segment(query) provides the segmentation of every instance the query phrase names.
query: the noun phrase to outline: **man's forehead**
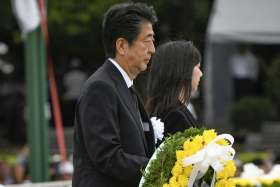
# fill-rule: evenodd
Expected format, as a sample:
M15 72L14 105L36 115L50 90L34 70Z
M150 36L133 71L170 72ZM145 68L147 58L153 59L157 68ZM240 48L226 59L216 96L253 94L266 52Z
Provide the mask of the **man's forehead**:
M154 33L152 24L148 22L143 22L140 27L139 37L154 37Z

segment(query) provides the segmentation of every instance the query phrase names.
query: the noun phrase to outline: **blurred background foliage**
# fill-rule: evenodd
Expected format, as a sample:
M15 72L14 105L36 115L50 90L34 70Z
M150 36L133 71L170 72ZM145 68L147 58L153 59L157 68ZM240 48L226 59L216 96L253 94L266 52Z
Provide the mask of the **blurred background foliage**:
M63 76L68 69L70 60L74 58L79 58L82 63L83 71L89 75L93 72L103 63L105 59L102 42L101 28L103 15L108 8L113 4L126 1L120 0L70 0L64 1L50 0L46 0L49 30L50 36L50 51L54 61L54 65L60 97L63 90L62 80ZM203 54L204 49L206 29L213 1L197 0L137 0L136 2L142 2L154 7L160 21L154 27L156 38L156 45L169 40L179 39L192 40ZM0 8L0 41L5 42L9 47L9 52L4 58L14 64L15 69L19 71L16 75L16 79L24 83L24 42L12 11L11 0L2 0ZM136 80L136 85L140 91L142 86L139 82L145 82L146 71ZM140 94L145 97L145 92Z
M233 105L230 118L232 123L234 124L235 130L246 130L250 132L258 132L260 129L262 124L267 121L271 121L273 118L273 110L272 108L273 106L271 102L268 98L255 97L251 96L252 97L245 97Z
M90 71L94 70L104 61L104 56L101 38L101 25L104 12L113 4L125 1L117 0L69 0L65 1L47 0L48 13L48 19L51 41L51 50L56 64L62 63L68 56L81 58L85 62L89 63ZM143 2L155 7L160 22L155 26L156 34L156 43L172 39L182 39L193 40L198 47L203 50L205 34L208 19L210 12L212 1L196 0L186 0L188 1L176 0L172 1L166 0L140 0L134 2ZM18 46L24 43L20 37L20 33L14 17L12 11L10 0L2 0L0 8L0 32L1 40L11 46ZM15 51L16 53L21 51Z
M272 61L271 65L267 68L267 80L265 84L267 94L271 101L273 101L276 113L277 120L279 120L280 118L280 56L279 56L273 60Z
M249 132L258 132L263 124L267 122L276 121L279 125L280 117L280 57L276 56L275 58L271 60L271 64L264 67L264 72L266 77L264 83L264 94L260 97L252 96L248 97L244 97L232 105L230 113L230 121L234 126L235 130L246 130Z

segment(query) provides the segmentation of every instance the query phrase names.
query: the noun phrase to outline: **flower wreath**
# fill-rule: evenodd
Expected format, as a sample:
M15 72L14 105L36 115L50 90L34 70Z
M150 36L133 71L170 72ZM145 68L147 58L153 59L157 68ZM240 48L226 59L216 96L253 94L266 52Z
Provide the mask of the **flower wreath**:
M206 183L212 187L228 187L235 186L231 178L235 175L236 168L233 159L235 152L232 146L234 140L232 136L228 134L223 134L218 136L214 129L207 130L205 129L190 128L183 132L179 132L165 139L165 140L155 152L144 172L139 187L192 187L196 182L199 186Z

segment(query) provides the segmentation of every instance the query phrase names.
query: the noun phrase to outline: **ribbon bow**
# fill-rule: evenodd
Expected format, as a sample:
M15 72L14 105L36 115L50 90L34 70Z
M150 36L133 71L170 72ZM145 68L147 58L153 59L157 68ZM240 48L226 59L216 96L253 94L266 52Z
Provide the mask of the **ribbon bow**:
M235 154L235 150L232 147L234 140L233 136L229 134L223 134L218 136L202 149L195 154L191 156L187 157L183 159L183 166L186 166L185 167L189 165L194 164L190 177L189 182L187 187L192 187L196 179L198 179L202 178L207 171L210 166L214 169L214 172L211 184L211 187L213 187L215 182L215 173L218 172L224 168L224 166L223 162L228 160L232 160ZM216 143L218 141L222 139L225 139L229 141L230 144L226 146L223 146Z

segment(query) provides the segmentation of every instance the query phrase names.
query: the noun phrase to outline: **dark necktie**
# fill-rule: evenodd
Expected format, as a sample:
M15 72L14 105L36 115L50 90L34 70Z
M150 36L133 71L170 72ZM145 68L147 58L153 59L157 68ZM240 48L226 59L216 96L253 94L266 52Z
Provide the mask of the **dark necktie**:
M138 101L137 96L136 90L135 89L133 85L132 85L129 89L131 93L133 99L134 105L135 109L136 107L137 114L140 120L141 124L142 124L141 114L140 114Z
M142 129L141 133L143 137L145 148L147 151L147 144L146 139L144 133L144 128L142 118L140 113L138 100L137 93L133 85L129 88L129 89L131 93L133 99L133 103L136 109L136 112L140 122L141 126L140 128Z
M133 85L129 88L129 89L131 93L134 105L135 108L139 111L138 101L136 91Z

